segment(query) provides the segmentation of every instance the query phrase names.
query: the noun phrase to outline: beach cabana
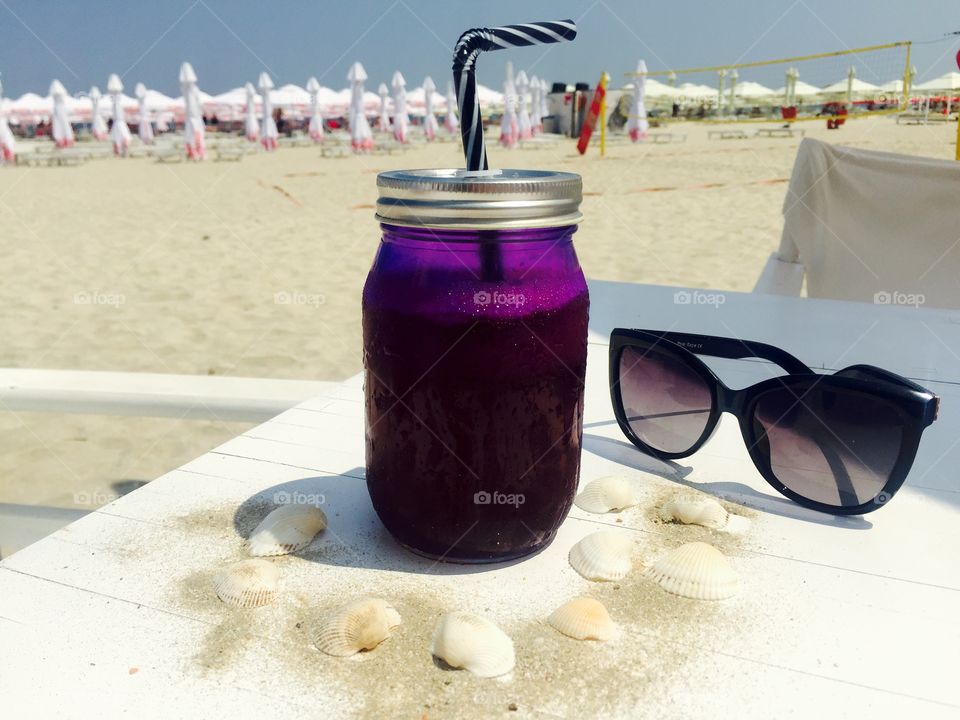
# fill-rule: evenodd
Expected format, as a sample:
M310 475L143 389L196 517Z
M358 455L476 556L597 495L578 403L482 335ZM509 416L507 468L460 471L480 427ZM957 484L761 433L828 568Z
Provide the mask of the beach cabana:
M309 96L310 104L310 118L308 128L309 137L315 142L319 143L323 142L324 137L323 120L321 114L319 100L319 94L321 87L319 83L315 77L310 77L306 86L306 90Z
M394 138L399 142L406 143L408 139L407 135L409 122L406 99L405 80L402 74L397 70L392 77L392 87L394 95L394 111L393 128Z
M143 83L138 83L135 88L135 94L138 100L138 135L141 141L146 144L152 144L154 140L150 111L147 104L147 90Z
M348 72L347 78L351 85L351 99L349 121L352 147L356 151L370 151L373 147L373 139L371 130L366 117L364 89L364 83L368 76L361 63L355 61Z
M94 139L98 141L104 141L108 135L107 126L100 109L100 102L102 95L98 87L92 86L88 95L91 105L91 133Z
M205 129L203 120L202 97L197 87L197 77L190 63L186 62L181 65L179 78L184 106L184 130L186 151L189 159L200 160L205 159ZM206 97L212 100L210 96Z
M438 122L434 112L434 97L436 89L435 83L429 75L424 80L423 90L424 96L424 118L423 125L425 138L431 141L435 138L438 128Z
M258 87L262 100L262 106L260 132L260 142L267 151L277 150L278 145L278 130L273 115L273 107L272 103L273 97L272 91L274 87L272 80L267 72L261 72L258 82Z
M511 148L517 144L519 137L518 119L516 114L517 96L512 63L508 61L506 67L504 86L504 105L501 123L500 143L505 147Z
M647 66L642 58L638 63L636 71L637 75L634 82L634 88L629 116L626 125L629 136L634 143L647 139L649 124L647 118L645 106L645 90Z
M52 132L55 143L58 148L71 147L74 143L74 134L70 122L66 105L67 92L61 82L55 79L51 84L49 93L52 99Z

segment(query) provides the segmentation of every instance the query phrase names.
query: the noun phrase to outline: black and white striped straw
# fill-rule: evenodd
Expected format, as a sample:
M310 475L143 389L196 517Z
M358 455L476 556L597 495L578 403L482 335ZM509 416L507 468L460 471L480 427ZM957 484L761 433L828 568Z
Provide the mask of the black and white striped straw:
M576 25L573 20L562 20L510 25L493 28L475 28L463 33L455 46L453 60L453 74L461 121L461 132L467 171L487 170L488 166L484 143L479 103L477 95L475 70L477 58L482 51L493 51L508 48L547 44L573 40L577 34Z

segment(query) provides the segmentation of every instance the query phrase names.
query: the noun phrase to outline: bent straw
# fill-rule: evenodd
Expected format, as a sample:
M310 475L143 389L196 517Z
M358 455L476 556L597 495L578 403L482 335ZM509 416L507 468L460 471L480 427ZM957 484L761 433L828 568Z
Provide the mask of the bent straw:
M571 20L562 20L520 24L491 28L477 28L468 30L461 35L454 49L453 62L453 77L456 91L461 122L461 134L467 171L479 171L488 169L475 76L476 62L481 52L511 48L571 41L577 36L576 24ZM481 263L483 280L502 280L502 262L499 249L495 242L483 242L481 246Z

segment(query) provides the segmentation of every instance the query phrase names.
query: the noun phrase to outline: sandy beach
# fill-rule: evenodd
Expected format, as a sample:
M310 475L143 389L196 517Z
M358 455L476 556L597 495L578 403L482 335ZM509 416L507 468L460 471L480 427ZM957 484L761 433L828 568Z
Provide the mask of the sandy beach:
M360 372L360 292L380 236L373 218L376 173L393 168L462 166L459 143L435 143L395 155L322 158L315 147L249 155L240 163L158 164L149 159L95 160L76 168L0 168L0 213L5 280L0 288L0 366L154 372L338 380ZM749 291L780 235L781 207L799 139L707 140L707 130L719 127L682 122L665 130L688 135L684 143L631 145L615 139L602 159L593 147L587 157L578 156L572 140L541 150L490 148L492 166L554 168L583 174L585 221L574 239L586 275L592 278ZM181 420L3 412L0 417L0 501L90 509L195 457L244 430L246 425ZM821 121L802 124L808 136L866 148L951 159L955 125L897 126L891 117L849 122L841 130L828 132Z

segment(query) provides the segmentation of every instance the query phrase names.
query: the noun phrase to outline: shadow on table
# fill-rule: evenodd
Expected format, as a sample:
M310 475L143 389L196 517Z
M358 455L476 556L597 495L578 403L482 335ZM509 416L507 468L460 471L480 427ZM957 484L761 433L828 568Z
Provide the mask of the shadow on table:
M269 511L278 504L307 503L319 506L327 516L328 527L305 549L294 555L322 564L439 576L471 574L495 570L527 559L531 556L508 562L470 565L442 562L420 557L399 545L382 525L372 506L363 476L364 468L355 468L341 475L305 477L270 487L245 500L234 514L234 528L241 537L246 538Z
M636 470L657 475L680 485L702 491L730 501L737 502L756 510L803 521L841 528L862 530L873 528L872 523L860 516L836 516L810 510L780 496L760 492L742 483L734 482L697 482L687 479L694 468L671 461L662 461L644 454L628 442L593 434L583 433L583 449L606 459ZM593 428L608 423L592 423Z

